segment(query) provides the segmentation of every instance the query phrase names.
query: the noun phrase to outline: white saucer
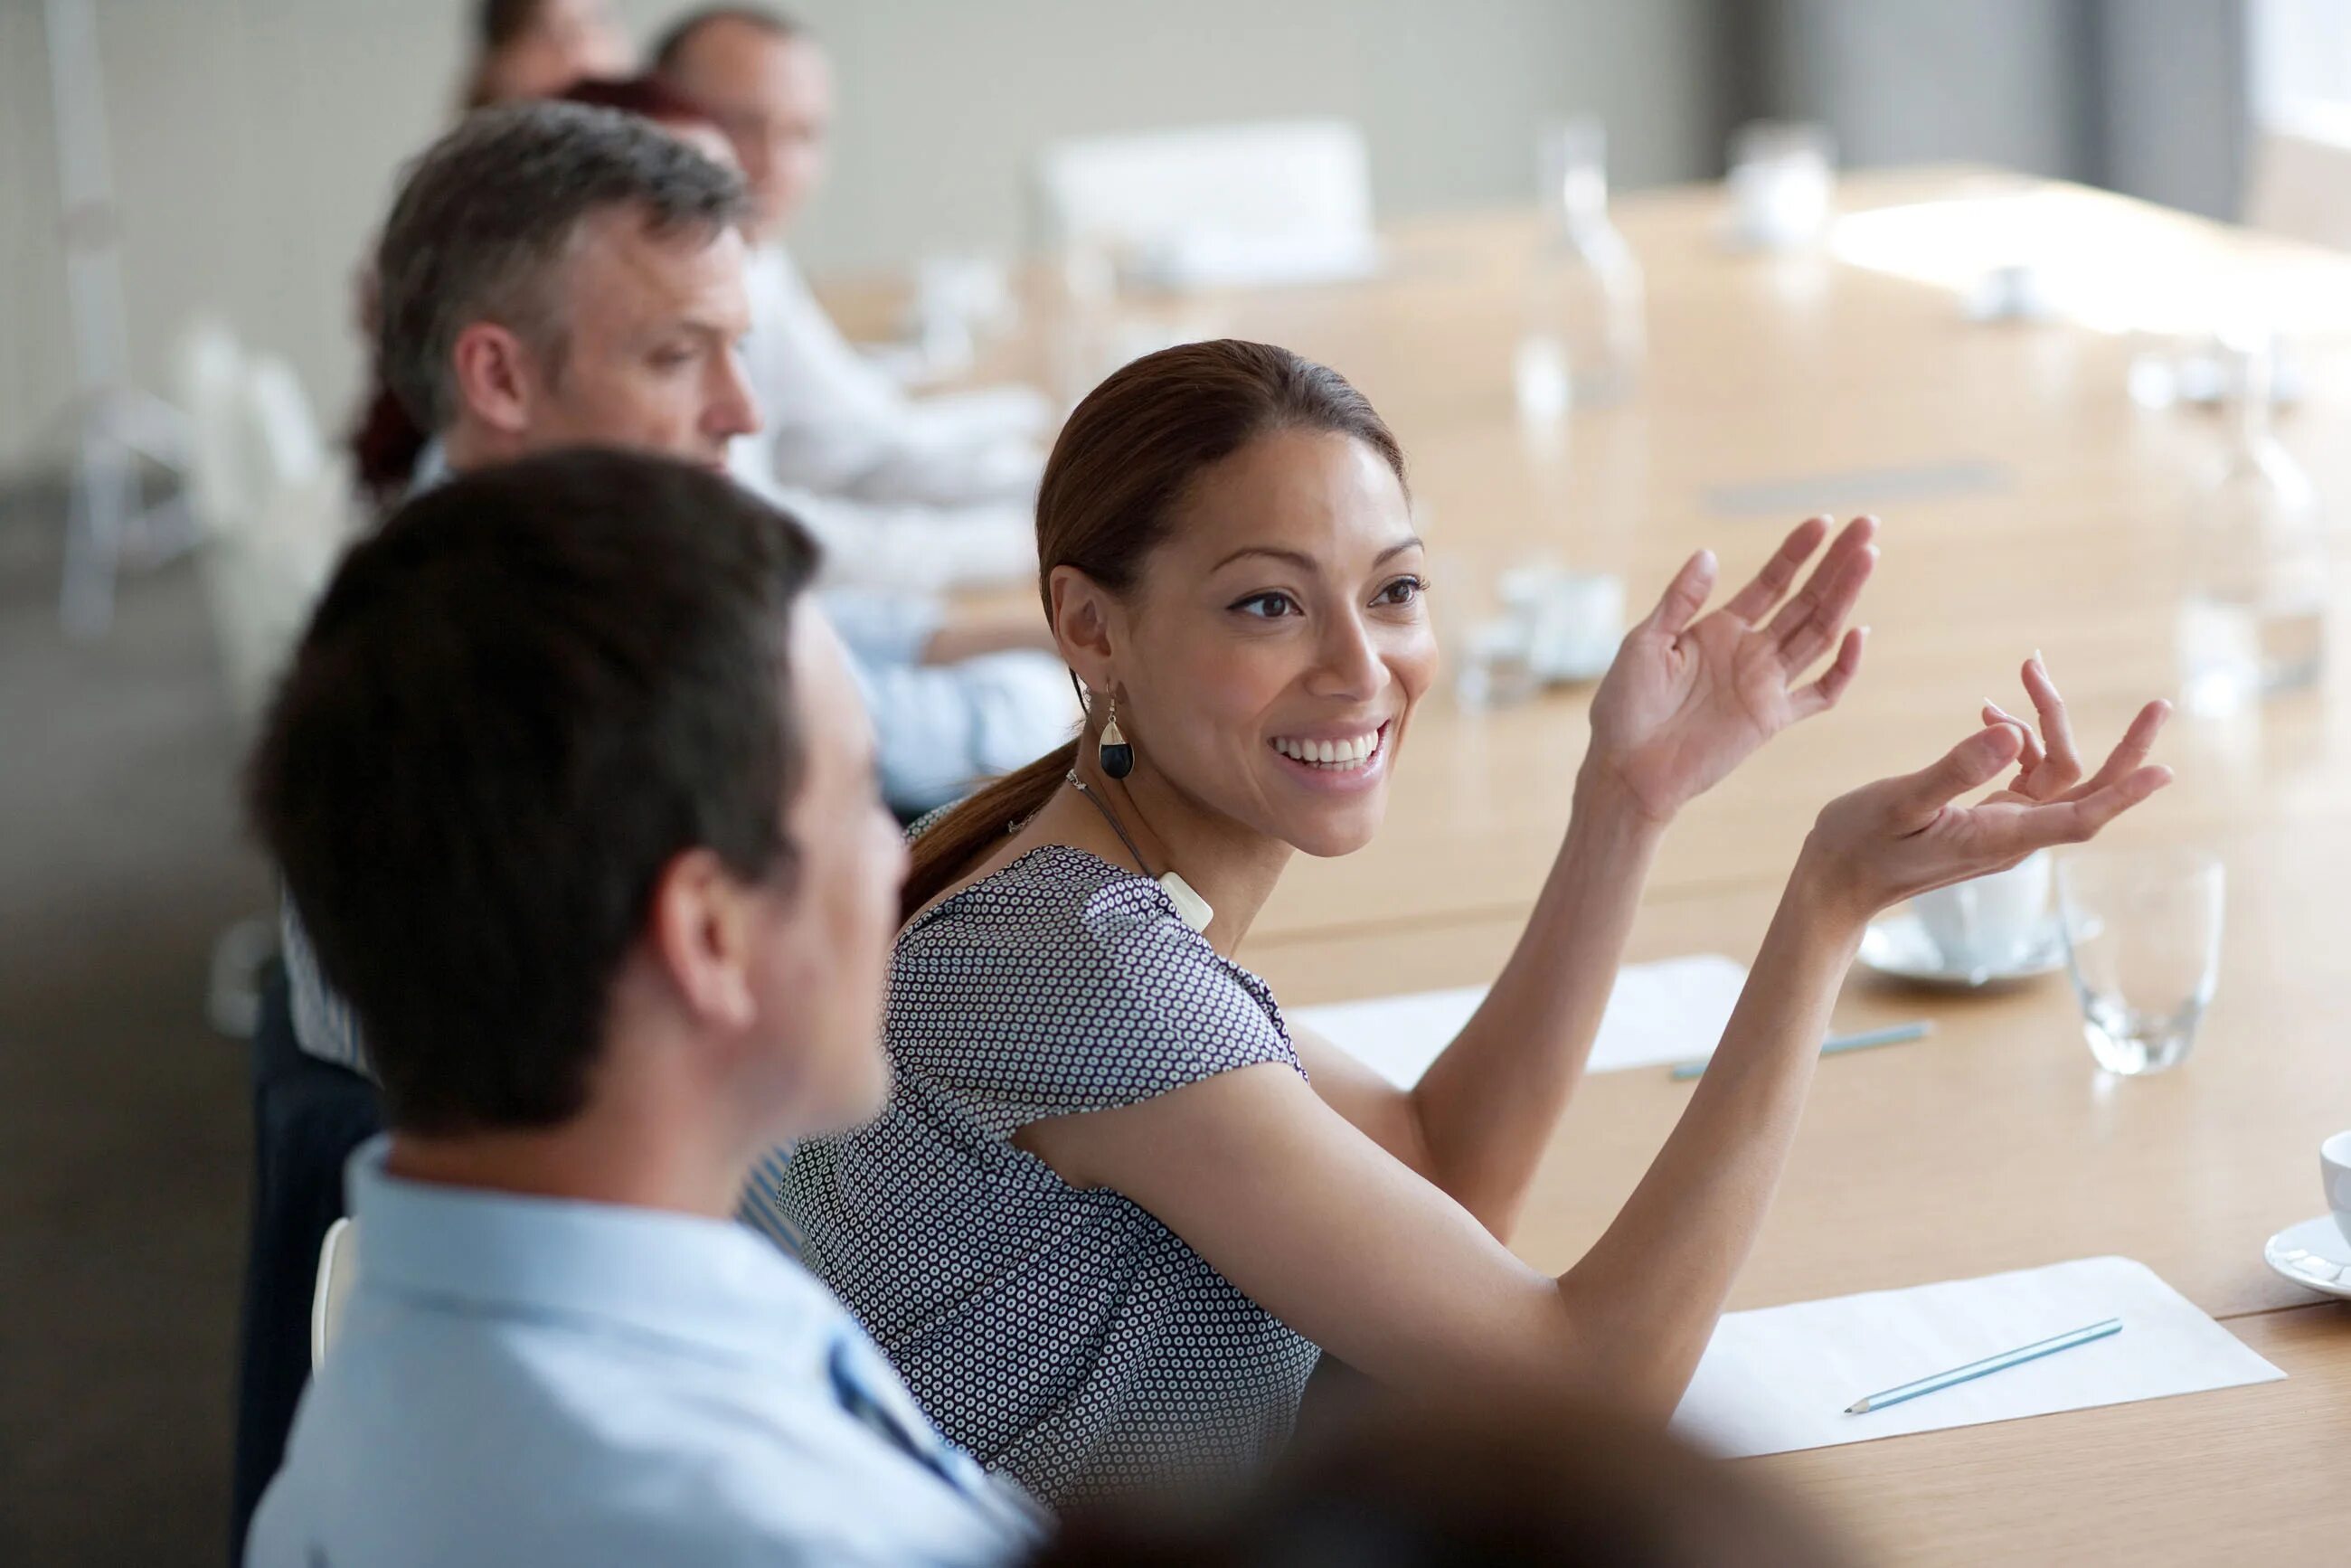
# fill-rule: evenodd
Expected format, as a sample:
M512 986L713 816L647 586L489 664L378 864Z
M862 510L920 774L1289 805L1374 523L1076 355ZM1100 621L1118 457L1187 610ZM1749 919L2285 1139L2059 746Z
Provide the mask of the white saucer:
M2024 954L2016 961L2001 967L1961 967L1946 962L1915 912L1904 908L1871 923L1865 929L1858 955L1860 963L1878 973L1922 986L1965 989L1973 989L2013 983L2052 973L2065 966L2065 943L2057 917L2048 916Z
M2299 1284L2328 1295L2351 1300L2351 1248L2330 1212L2290 1228L2272 1237L2264 1247L2263 1259L2276 1272Z

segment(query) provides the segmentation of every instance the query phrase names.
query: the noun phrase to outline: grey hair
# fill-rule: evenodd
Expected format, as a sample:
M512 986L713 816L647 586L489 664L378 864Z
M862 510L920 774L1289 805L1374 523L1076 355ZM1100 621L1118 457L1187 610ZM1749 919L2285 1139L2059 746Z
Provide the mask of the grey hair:
M441 433L458 411L452 351L459 333L469 324L491 319L513 331L559 371L568 340L554 275L590 215L611 208L635 208L654 235L721 230L742 223L748 210L740 177L646 119L612 109L539 100L478 110L427 150L407 171L377 251L379 364L392 392L422 430Z

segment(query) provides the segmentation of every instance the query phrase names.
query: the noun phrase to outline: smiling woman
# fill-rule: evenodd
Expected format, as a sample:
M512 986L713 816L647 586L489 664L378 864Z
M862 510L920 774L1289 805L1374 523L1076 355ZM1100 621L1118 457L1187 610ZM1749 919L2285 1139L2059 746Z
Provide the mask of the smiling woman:
M1521 939L1480 1009L1413 1091L1398 1091L1282 1016L1266 987L1230 957L1293 852L1346 854L1370 841L1437 657L1399 446L1370 405L1336 373L1275 347L1230 341L1180 346L1119 371L1075 410L1049 463L1038 501L1041 590L1061 653L1089 699L1079 739L952 810L916 844L884 1028L895 1083L880 1121L794 1155L779 1197L808 1233L807 1260L874 1333L946 1434L1055 1504L1233 1471L1281 1445L1320 1351L1408 1390L1474 1397L1558 1383L1665 1416L1679 1398L1758 1228L1786 1156L1832 1001L1869 915L1909 894L2010 864L2043 844L2086 837L2167 779L2144 763L2165 710L2150 704L2098 774L2083 781L2060 700L2036 664L2027 674L2042 734L1996 707L1941 761L1831 801L1805 845L1720 1047L1677 1127L1611 1228L1556 1281L1514 1259L1504 1242L1553 1127L1584 1067L1656 845L1676 812L1783 727L1832 706L1859 668L1864 635L1844 626L1876 558L1871 520L1848 525L1798 585L1831 532L1825 518L1800 524L1760 574L1709 614L1713 558L1694 556L1628 637L1596 695L1569 830ZM1950 803L2022 758L2016 786L1970 809Z

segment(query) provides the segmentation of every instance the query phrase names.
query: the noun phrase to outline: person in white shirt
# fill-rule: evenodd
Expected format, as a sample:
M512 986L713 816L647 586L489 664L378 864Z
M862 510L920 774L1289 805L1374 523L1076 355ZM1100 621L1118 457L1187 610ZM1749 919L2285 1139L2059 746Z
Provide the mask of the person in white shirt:
M906 850L875 793L873 742L841 646L810 593L816 549L790 519L703 466L650 455L574 448L454 478L412 501L345 559L307 631L266 720L247 775L251 820L308 915L318 957L365 1023L391 1128L350 1160L357 1278L246 1542L250 1568L563 1564L999 1564L1025 1552L1043 1523L1034 1505L940 1437L850 1314L796 1263L728 1217L755 1159L779 1140L855 1123L879 1109L889 1078L874 1033Z
M654 46L654 72L707 111L734 143L752 200L753 254L746 272L755 317L745 361L768 424L757 448L778 486L824 496L883 505L978 508L969 516L939 519L987 527L1008 508L1026 519L1042 466L1043 400L1006 388L916 401L847 342L805 283L784 245L785 235L822 178L834 102L832 70L820 44L795 21L763 6L723 5L695 11L673 26Z

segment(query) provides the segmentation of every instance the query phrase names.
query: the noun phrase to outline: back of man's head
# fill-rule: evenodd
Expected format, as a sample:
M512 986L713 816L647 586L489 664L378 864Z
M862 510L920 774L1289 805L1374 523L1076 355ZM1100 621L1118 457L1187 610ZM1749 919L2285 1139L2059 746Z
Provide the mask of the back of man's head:
M684 58L708 28L717 25L743 28L779 40L805 37L805 28L795 18L774 7L752 5L719 5L699 6L676 18L654 41L652 50L652 70L664 76L675 74Z
M803 731L787 699L789 620L816 561L798 525L719 476L664 459L578 449L484 470L414 499L345 559L316 612L267 716L247 779L250 816L303 915L327 978L356 1009L397 1130L430 1135L559 1125L586 1105L615 982L645 925L648 901L674 857L703 848L746 883L790 872L783 805L803 775Z
M452 349L468 323L493 319L513 332L550 365L560 367L566 340L559 273L588 218L611 209L634 211L653 234L716 233L741 223L747 210L738 177L639 115L572 103L529 102L480 110L433 145L407 172L377 251L380 363L392 392L423 430L444 432L458 411Z

